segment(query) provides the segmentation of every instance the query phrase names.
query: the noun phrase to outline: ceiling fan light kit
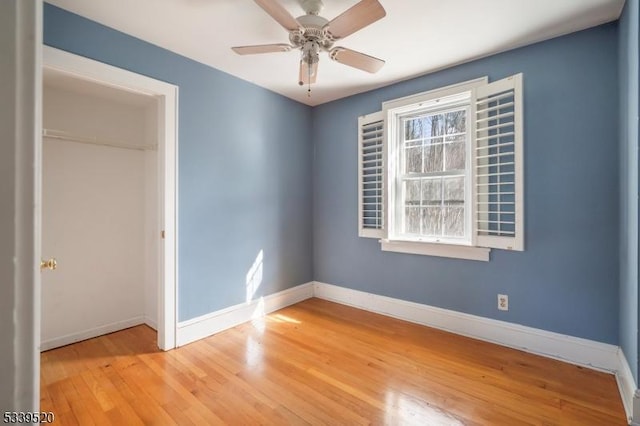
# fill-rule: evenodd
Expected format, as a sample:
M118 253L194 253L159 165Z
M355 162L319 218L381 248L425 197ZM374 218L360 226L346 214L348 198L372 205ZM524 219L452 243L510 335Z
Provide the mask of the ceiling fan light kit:
M260 7L289 32L289 38L290 44L273 44L232 47L233 51L240 55L285 52L296 49L301 52L299 79L299 85L308 84L311 93L310 85L316 82L318 64L321 51L328 52L329 58L337 62L371 73L379 71L385 63L383 60L343 47L334 47L335 41L344 38L384 17L386 12L378 0L362 0L352 7L330 21L319 15L324 6L322 0L300 0L301 5L306 14L294 19L276 0L254 0Z

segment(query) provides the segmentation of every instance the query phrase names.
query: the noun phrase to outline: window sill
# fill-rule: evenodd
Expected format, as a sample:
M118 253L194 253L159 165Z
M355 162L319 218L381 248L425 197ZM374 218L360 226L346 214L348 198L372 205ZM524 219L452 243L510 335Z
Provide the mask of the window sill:
M387 251L401 253L424 255L463 259L479 261L489 261L489 255L491 250L488 248L448 244L405 241L394 241L382 239L380 241L382 251Z

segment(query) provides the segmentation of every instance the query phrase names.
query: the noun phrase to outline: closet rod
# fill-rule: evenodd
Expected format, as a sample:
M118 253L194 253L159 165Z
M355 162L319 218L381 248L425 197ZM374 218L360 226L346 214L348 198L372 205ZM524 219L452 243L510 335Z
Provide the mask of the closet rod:
M157 149L157 145L134 146L117 141L102 140L95 137L74 135L64 131L49 129L43 129L42 136L46 138L56 139L80 143L94 145L125 149L144 151Z

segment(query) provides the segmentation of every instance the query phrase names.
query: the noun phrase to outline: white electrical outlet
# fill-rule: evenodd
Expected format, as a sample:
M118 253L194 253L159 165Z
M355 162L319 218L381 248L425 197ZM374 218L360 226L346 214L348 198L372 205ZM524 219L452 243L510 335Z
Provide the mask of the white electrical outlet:
M500 294L499 293L497 297L498 301L498 309L502 311L508 311L509 307L508 306L508 295Z

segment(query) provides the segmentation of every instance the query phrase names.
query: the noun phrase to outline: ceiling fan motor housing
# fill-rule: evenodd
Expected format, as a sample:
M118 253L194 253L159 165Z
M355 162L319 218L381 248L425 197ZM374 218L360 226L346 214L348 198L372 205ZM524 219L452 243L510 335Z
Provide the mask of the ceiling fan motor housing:
M317 43L322 50L329 50L333 45L334 41L333 37L324 28L329 21L323 17L316 15L309 14L298 17L297 20L302 28L290 32L289 39L292 45L299 48L303 48L306 43L310 41Z

